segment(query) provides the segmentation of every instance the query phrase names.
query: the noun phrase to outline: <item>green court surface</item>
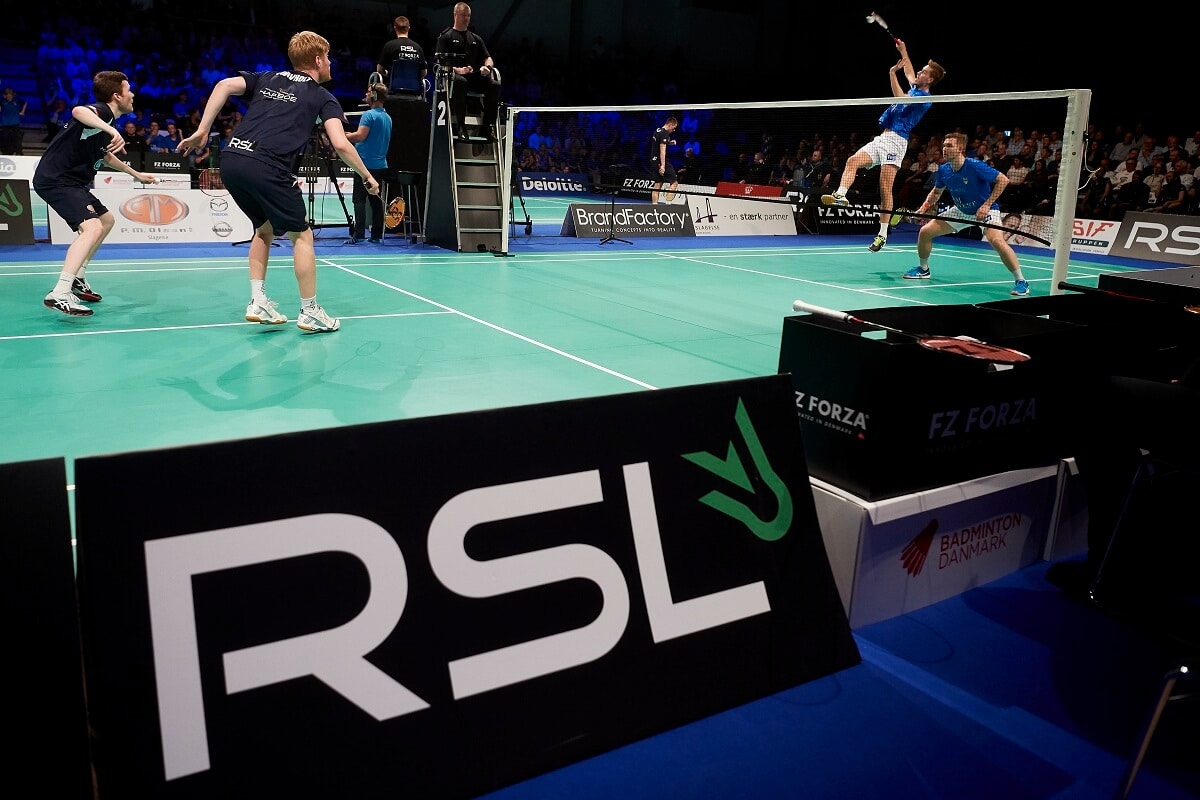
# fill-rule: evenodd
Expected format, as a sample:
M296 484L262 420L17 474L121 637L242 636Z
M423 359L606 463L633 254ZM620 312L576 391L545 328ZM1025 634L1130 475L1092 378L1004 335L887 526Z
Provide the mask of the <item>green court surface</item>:
M5 248L0 273L0 310L6 323L0 335L0 462L63 456L69 461L84 456L728 380L777 372L782 323L795 299L848 311L890 306L989 302L1008 298L1012 280L989 247L944 237L933 252L933 280L903 281L902 273L915 264L915 233L898 231L882 253L868 253L866 237L803 236L634 240L632 244L557 236L566 201L528 201L535 234L514 227L507 257L453 252L391 236L381 245L346 246L344 228L332 226L318 230L319 300L343 325L335 334L303 334L294 324L298 302L288 243L273 249L267 289L292 322L267 327L242 320L248 291L245 245L106 245L87 272L91 283L104 297L90 318L71 318L46 309L40 302L55 280L65 248L45 243ZM1036 296L1050 293L1051 252L1022 252L1022 266ZM1069 280L1092 285L1099 273L1132 268L1082 259L1071 264ZM263 467L276 466L264 444Z

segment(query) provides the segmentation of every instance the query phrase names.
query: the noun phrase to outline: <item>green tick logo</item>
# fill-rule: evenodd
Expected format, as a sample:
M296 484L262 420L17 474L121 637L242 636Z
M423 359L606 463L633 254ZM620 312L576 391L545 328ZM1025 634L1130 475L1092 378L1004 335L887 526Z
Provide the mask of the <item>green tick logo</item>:
M745 525L754 535L766 541L774 541L783 537L789 530L793 514L793 502L787 487L771 466L741 398L739 397L735 414L735 420L746 450L753 461L753 468L764 486L772 491L775 496L777 510L774 519L762 520L747 505L715 489L700 498L701 502ZM756 492L734 442L730 441L724 459L706 452L684 453L682 457L752 494Z

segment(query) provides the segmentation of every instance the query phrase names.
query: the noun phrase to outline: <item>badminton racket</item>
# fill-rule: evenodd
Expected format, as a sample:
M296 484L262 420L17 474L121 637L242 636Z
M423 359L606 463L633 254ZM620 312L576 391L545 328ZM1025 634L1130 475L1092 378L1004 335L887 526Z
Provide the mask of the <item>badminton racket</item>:
M891 32L885 20L877 13L873 11L866 18L867 24L878 24L884 31L891 38L893 42L897 42L898 38Z
M228 191L225 187L221 177L220 168L214 167L203 169L199 174L198 179L198 186L202 192L206 195L215 197L220 196L228 196Z
M1059 289L1083 293L1098 294L1121 299L1133 300L1167 306L1176 306L1176 303L1095 287L1073 284L1062 280L1058 285ZM1194 314L1200 314L1200 304L1190 304L1182 306L1184 311Z
M998 363L1012 364L1029 361L1031 357L1027 354L1010 348L994 345L966 336L945 336L917 333L862 319L845 312L814 305L797 299L793 304L793 311L805 312L845 322L868 326L880 329L916 340L919 345L927 349Z
M1026 230L978 221L973 218L969 219L921 213L901 208L899 209L880 209L879 213L892 215L888 223L893 227L907 218L915 218L931 220L939 220L957 223L966 223L983 228L989 228L1008 233L1020 234L1026 238L1043 244L1047 246L1053 246L1050 241ZM823 205L830 206L840 205L833 200L834 195L822 195L819 202ZM842 207L849 208L868 209L872 206L850 203Z
M388 205L384 215L384 221L386 229L390 231L396 231L404 221L406 214L406 205L402 197L396 197L391 200Z

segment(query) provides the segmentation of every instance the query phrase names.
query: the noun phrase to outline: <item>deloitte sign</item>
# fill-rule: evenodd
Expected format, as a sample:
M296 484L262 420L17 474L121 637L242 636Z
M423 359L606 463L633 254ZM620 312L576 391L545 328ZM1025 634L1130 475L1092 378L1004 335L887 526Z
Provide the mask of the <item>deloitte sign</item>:
M583 173L558 173L520 172L518 176L520 192L524 195L545 195L584 194L588 192L589 178Z

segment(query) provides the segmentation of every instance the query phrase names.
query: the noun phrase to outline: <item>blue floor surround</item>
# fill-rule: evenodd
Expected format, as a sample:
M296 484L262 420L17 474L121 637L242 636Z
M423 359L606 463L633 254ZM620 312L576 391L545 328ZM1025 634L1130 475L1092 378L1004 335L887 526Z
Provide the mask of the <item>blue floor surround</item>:
M531 800L535 798L974 798L1109 798L1114 794L1157 693L1160 678L1174 663L1170 648L1063 592L1046 580L1047 563L1039 563L957 597L854 632L863 663L835 674L488 795L491 800ZM1158 799L1200 797L1195 710L1181 705L1167 708L1130 797Z

